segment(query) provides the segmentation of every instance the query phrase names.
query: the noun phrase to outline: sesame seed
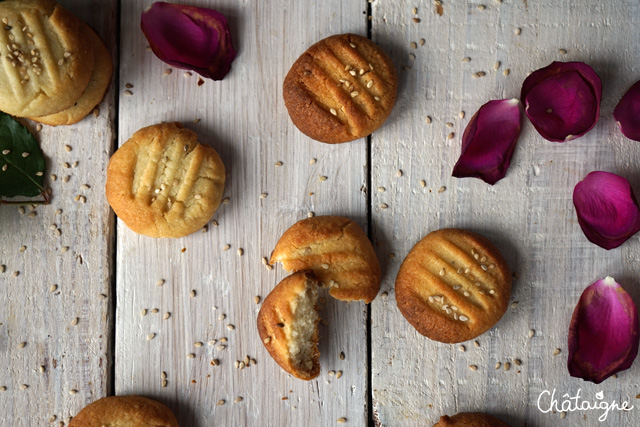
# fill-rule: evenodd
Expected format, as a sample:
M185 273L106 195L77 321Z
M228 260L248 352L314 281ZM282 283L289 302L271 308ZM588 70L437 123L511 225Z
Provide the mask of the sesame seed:
M156 335L155 333L151 333L147 335L146 338L149 341L154 339Z
M10 150L8 149L6 149L2 151L3 156L4 155L8 155L10 152Z
M225 400L218 400L216 404L217 406L221 406L225 404L226 403Z
M19 387L23 390L26 390L29 386L27 384L23 384Z
M511 308L515 308L517 307L519 303L518 301L515 301L511 303Z
M380 205L380 209L386 209L390 206L387 205L389 204L383 203L381 204Z
M76 326L79 322L79 317L78 319L77 317L73 319L71 323L72 326Z
M402 170L398 170L396 173L397 178L398 177L402 177L403 176L403 172Z
M243 398L239 396L234 399L234 403L239 403L243 401Z
M411 42L410 45L411 48L416 49L417 49L417 45L418 46L416 42Z
M555 356L561 353L561 349L560 348L556 348L553 352L554 357Z
M355 97L359 95L359 92L358 91L354 91L350 93L351 97Z
M483 77L487 74L483 71L479 71L473 74L472 75L473 78L478 78Z
M453 127L453 123L449 122L448 121L445 125L450 128Z
M341 352L339 356L339 357L340 360L344 360L345 359L345 355L344 352Z
M168 320L171 316L171 313L170 312L166 312L163 317L164 320Z
M0 273L4 273L6 270L6 266L4 265L0 265Z
M168 381L166 380L162 380L162 383L161 384L163 388L167 387L168 383Z
M125 96L129 96L133 95L133 92L130 90L125 90L124 92Z
M356 45L352 43L350 43L350 46L355 49L356 47Z
M478 10L482 10L481 11L486 9L486 6L484 5L479 5L477 6Z
M342 371L337 371L336 374L336 379L339 379L342 375Z
M70 152L72 151L72 147L70 145L66 145L64 146L65 150L65 151Z
M195 358L195 354L193 353L188 353L186 357L189 359L193 359Z
M566 417L566 413L567 412L563 411L561 412L560 413L560 418L563 419Z
M463 63L467 63L471 61L471 58L467 57L464 57L462 60Z
M533 338L534 337L536 333L534 329L530 329L528 334L529 338Z
M27 248L25 247L27 246L21 246L19 249L19 251L20 253L25 252Z
M445 268L442 268L439 273L440 276L444 276L445 274Z
M223 251L227 251L232 247L228 244L225 244L223 248Z
M62 180L65 184L66 183L70 180L70 176L66 176L65 177L64 176Z
M446 187L445 186L441 186L438 190L438 193L444 193L442 192L446 191Z
M237 253L239 256L243 256L244 252L245 251L241 248L239 248L237 249Z
M498 370L501 366L501 362L497 362L495 365L495 370Z
M509 370L511 366L510 362L505 362L503 366L504 371L508 371Z
M337 115L337 111L333 108L331 108L330 111L331 114L335 116Z
M378 96L374 96L374 98L376 101L380 101L382 99Z
M417 57L413 54L409 54L408 56L411 61L415 60L416 58Z
M171 74L173 70L168 68L164 70L162 76L165 77Z
M515 35L520 35L522 30L520 29L522 28L516 28L514 32L515 32Z
M259 296L255 296L254 299L255 304L259 304L261 299L261 297Z
M267 344L270 343L271 339L271 337L266 337L263 341L263 343Z
M146 316L148 312L148 310L146 309L142 309L140 313L141 316Z
M559 53L563 55L567 54L567 50L562 48L558 50Z
M281 161L279 161L274 164L276 167L281 167L283 164L283 162Z
M261 193L260 196L261 199L264 199L268 197L268 193Z
M477 348L481 347L480 346L480 345L479 341L475 340L477 341L474 341L474 346Z
M27 152L23 152L22 155L23 158L25 158L29 156L31 154Z
M70 396L71 395L74 395L78 393L79 392L75 389L73 389L69 391Z
M12 277L17 277L20 273L19 271L15 271L12 273Z
M191 290L190 293L190 297L192 298L196 297L196 292L195 290Z
M356 76L357 72L354 70L350 70L349 72L352 76Z
M184 77L191 77L192 75L192 73L188 71L185 71L183 74Z
M320 179L318 180L323 182L327 180L329 178L326 176L321 176L318 178Z
M320 265L322 266L321 267L324 269L329 269L329 264L324 263Z
M235 327L233 324L230 324L226 325L226 326L228 330L232 331L236 328Z
M337 423L342 424L346 423L347 419L345 417L341 417L336 420Z
M460 345L458 348L458 349L460 352L464 352L466 351L466 347L464 345Z
M460 321L465 322L469 320L467 316L463 315L460 315L459 318Z
M426 116L425 119L425 123L427 124L431 124L432 122L432 118L430 116Z
M415 17L411 20L415 23L419 23L421 22L420 18Z
M502 62L498 61L494 64L493 69L497 71L500 68L501 64L501 63Z
M102 293L98 295L100 296L99 297L102 299L107 299L107 295Z
M226 349L226 345L219 345L215 348L219 351L223 351L222 350Z
M155 308L154 307L151 311L152 314L157 314L159 311L159 309Z
M26 347L27 343L28 342L21 342L17 345L19 346L17 347L21 349Z
M374 83L373 80L371 80L367 83L366 87L369 88L371 88L372 87Z
M514 359L514 363L516 366L520 366L522 365L522 361L519 359Z
M220 365L219 359L212 359L211 364L214 366L219 366L219 363Z
M311 165L315 164L317 160L315 158L311 158L313 159L310 159L309 164Z
M510 74L510 68L509 70L508 68L504 70L503 73L506 77L507 76Z
M469 368L470 370L475 372L476 370L477 372L478 367L475 365L469 365Z

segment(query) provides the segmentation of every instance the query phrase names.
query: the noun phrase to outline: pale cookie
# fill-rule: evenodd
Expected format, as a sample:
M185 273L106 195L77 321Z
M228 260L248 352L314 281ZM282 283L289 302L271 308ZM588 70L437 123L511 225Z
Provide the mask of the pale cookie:
M496 247L484 237L469 231L457 229L442 229L430 233L413 247L403 262L397 275L395 287L397 305L403 315L420 334L437 341L448 343L455 343L472 339L482 334L498 322L506 310L511 292L511 275L508 265Z
M311 269L320 282L329 288L330 295L336 299L349 301L362 300L368 303L374 299L379 291L381 275L380 265L371 243L362 228L348 218L333 216L318 216L299 221L288 229L278 241L271 257L271 264L281 262L284 269L291 272Z
M209 221L221 202L225 179L225 168L217 152L211 147L199 144L195 133L182 127L181 123L165 123L147 127L138 131L114 153L109 163L107 171L106 194L109 203L119 218L134 232L153 237L182 237L199 230Z
M437 423L432 427L509 427L508 424L493 416L482 413L460 413L450 417L446 415L441 417L438 423Z
M342 143L365 137L380 127L388 117L395 103L398 85L397 72L389 56L380 48L367 38L353 34L341 34L326 38L313 45L297 59L286 76L283 87L284 100L292 121L304 134L316 140L327 143Z
M33 121L53 126L75 124L91 113L96 106L101 102L110 84L113 72L113 64L110 52L105 44L100 38L89 26L85 25L85 35L91 42L94 47L95 65L88 85L83 93L73 106L65 110L51 115L39 117L30 117Z
M274 288L264 300L257 319L257 326L260 337L265 347L274 360L286 371L297 378L305 380L310 380L316 378L320 371L318 344L319 334L318 326L319 318L316 304L318 297L317 286L318 282L310 271L301 271L285 278Z
M78 18L51 0L8 0L0 2L0 62L0 110L12 115L26 117L35 117L53 114L71 107L81 96L88 84L94 67L94 57L93 46L90 39L84 36L84 25Z
M142 396L128 395L130 396L115 396L102 398L86 406L69 423L68 427L103 427L107 426L130 427L178 427L177 419L170 409L162 403Z

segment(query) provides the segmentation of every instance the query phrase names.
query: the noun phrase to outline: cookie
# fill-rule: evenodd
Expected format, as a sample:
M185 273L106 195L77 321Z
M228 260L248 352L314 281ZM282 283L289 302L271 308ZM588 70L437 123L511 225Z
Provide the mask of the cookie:
M487 414L479 413L460 413L450 417L446 415L441 417L438 423L437 423L432 427L509 427L509 425L497 418Z
M90 40L84 36L84 24L78 18L51 0L8 0L0 2L0 16L3 26L0 32L0 60L3 64L0 68L0 110L15 116L26 117L37 117L53 114L71 107L80 97L89 83L94 67L94 51Z
M113 154L107 169L106 195L109 203L119 218L134 232L153 237L182 237L199 230L211 219L221 201L225 180L225 168L217 152L212 148L198 143L198 137L193 131L183 128L180 123L165 123L146 127L138 131Z
M298 222L285 231L277 243L271 257L270 263L280 262L285 270L290 271L312 270L319 281L329 288L330 295L336 299L348 301L363 300L368 303L374 299L379 291L381 275L380 265L371 243L362 228L348 218L333 216L316 216Z
M68 427L101 427L108 426L131 427L178 427L177 419L167 406L157 401L141 396L131 395L127 396L115 396L102 398L86 406L69 423Z
M457 229L442 229L430 233L413 247L403 262L397 276L395 286L396 299L399 310L411 325L421 334L431 339L446 343L454 343L470 340L480 335L497 323L506 310L511 292L511 273L505 260L496 247L484 237L469 231Z
M41 123L53 126L74 124L78 122L88 115L102 100L110 84L113 72L113 64L111 54L106 45L94 31L86 24L84 33L94 47L95 66L89 82L85 90L73 106L63 111L46 116L38 117L30 117L31 120Z
M380 127L388 117L395 103L398 85L397 72L389 56L380 48L367 38L353 34L342 34L328 37L313 45L297 59L286 76L283 87L284 102L292 121L297 128L312 139L327 143L342 143L365 137Z
M265 347L274 360L286 371L297 378L305 380L315 379L319 374L320 370L318 345L319 333L318 326L319 318L316 305L318 297L317 286L318 282L310 271L301 271L288 276L277 285L264 300L257 319L258 332Z

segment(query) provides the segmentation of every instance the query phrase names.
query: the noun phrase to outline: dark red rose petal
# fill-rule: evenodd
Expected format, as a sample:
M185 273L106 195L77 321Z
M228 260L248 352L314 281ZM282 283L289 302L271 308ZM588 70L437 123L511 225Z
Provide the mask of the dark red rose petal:
M579 223L588 240L605 249L612 249L619 246L640 230L640 208L629 182L624 178L612 173L597 171L589 174L574 187L573 200Z
M534 72L526 78L522 86L521 99L525 106L525 112L536 129L543 138L552 141L563 142L578 138L593 128L598 121L601 97L601 82L599 77L589 65L581 62L554 62L548 66Z
M614 117L618 124L623 134L628 138L636 141L640 141L640 81L638 81L626 92L617 105L614 111Z
M171 4L163 2L157 2L144 11L141 17L141 27L153 51L159 59L178 68L192 70L205 77L217 80L222 80L230 70L231 64L236 56L232 43L226 18L220 13L211 9Z
M571 376L578 377L597 384L614 374L630 367L637 356L639 341L639 322L637 308L630 296L612 277L607 277L589 286L583 293L573 313L569 329L568 340L569 353L568 360L568 369Z
M453 170L452 176L460 178L467 177L476 177L492 185L504 177L508 168L520 132L521 116L520 102L516 99L508 100L493 100L483 105L474 115L467 126L463 134L461 155Z

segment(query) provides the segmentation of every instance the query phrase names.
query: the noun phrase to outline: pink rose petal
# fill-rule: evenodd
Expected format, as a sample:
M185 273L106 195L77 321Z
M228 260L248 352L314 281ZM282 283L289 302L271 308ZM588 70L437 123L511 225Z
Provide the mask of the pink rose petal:
M614 117L618 124L622 132L626 137L635 141L640 141L640 81L638 81L626 92L617 105L614 111Z
M156 56L163 61L178 68L194 71L205 77L215 80L222 80L230 70L231 64L236 56L226 19L220 12L210 9L171 4L163 2L156 2L144 11L141 17L141 28Z
M526 78L522 86L521 99L525 106L525 112L536 129L543 138L551 141L564 142L580 137L594 127L598 120L601 96L602 91L600 78L590 66L581 62L554 62L548 66L534 72Z
M612 249L619 246L640 230L640 208L629 182L624 178L612 173L598 171L590 173L574 187L573 200L580 226L589 241L605 249Z
M521 116L520 102L516 99L508 100L493 100L481 106L471 119L463 134L461 155L453 170L452 176L460 178L467 177L476 177L492 185L504 177L508 168L520 132Z
M612 277L606 277L585 289L572 315L568 337L569 354L568 359L568 369L571 376L578 377L597 384L614 374L630 367L637 356L639 341L639 322L637 308L630 296Z

